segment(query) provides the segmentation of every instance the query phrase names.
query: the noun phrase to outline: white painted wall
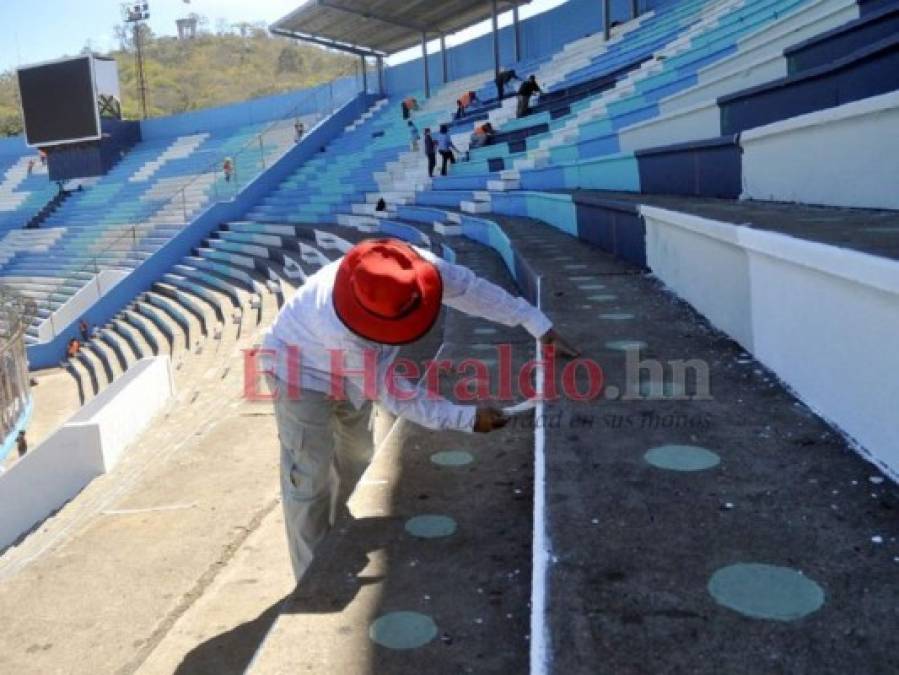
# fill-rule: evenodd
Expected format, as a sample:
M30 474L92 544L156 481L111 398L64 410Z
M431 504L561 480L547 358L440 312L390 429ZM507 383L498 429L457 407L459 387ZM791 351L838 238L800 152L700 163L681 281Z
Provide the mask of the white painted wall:
M134 441L151 422L173 394L173 383L169 356L142 360L72 417L65 425L0 476L0 550L8 546L74 497L95 478L113 468L129 444Z
M899 209L899 92L893 92L745 131L741 136L743 151L743 198L853 207Z
M899 370L899 349L894 348L899 330L899 262L775 233L724 223L644 205L641 210L647 226L647 259L650 269L665 284L777 374L807 404L855 439L864 453L895 478L899 478L899 426L895 408L899 395L899 379L891 375Z
M68 424L93 424L99 426L103 467L107 472L114 467L127 445L141 434L174 393L174 385L169 356L161 356L141 359L119 379L80 409L70 420ZM122 420L129 420L123 425Z

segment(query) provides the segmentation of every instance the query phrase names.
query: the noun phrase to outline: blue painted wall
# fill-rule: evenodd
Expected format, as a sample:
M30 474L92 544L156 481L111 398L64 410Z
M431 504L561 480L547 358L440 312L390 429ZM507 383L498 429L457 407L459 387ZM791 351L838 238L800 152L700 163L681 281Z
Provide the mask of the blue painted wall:
M549 11L520 22L522 55L523 61L545 58L562 48L566 44L602 29L602 0L571 0ZM447 51L449 81L491 69L492 65L492 35L488 34ZM385 85L389 96L424 89L423 67L421 57L414 60L386 69ZM512 27L508 26L500 30L500 57L503 64L512 64L514 56L514 39ZM630 0L611 0L611 20L625 21L630 17ZM439 53L429 55L430 76L432 85L442 85L442 61ZM659 6L671 0L639 0L640 12Z
M360 116L374 102L374 97L359 95L313 131L274 164L243 189L233 201L217 203L211 206L116 286L87 312L84 318L92 325L103 325L141 294L146 291L174 265L197 246L213 231L223 223L241 218L247 211L301 165L344 131L344 127ZM51 342L29 346L27 351L30 369L40 369L58 365L68 340L78 335L76 320L60 332L59 336Z
M278 95L259 98L236 104L200 110L177 115L146 120L141 123L142 139L164 138L251 124L282 118L293 114L300 115L330 111L333 105L340 106L358 94L362 87L356 77L350 76L317 87L293 91Z
M30 151L25 144L24 136L16 136L0 139L0 156L20 156ZM37 154L36 150L32 151Z

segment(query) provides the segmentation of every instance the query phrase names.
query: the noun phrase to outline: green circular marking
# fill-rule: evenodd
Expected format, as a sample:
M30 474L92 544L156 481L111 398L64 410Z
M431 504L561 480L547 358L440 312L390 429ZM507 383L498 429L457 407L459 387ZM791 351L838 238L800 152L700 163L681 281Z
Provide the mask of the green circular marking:
M405 526L405 530L410 534L417 537L429 539L440 538L450 536L455 533L457 526L455 520L447 516L437 515L420 515L407 520Z
M396 650L414 649L425 645L436 637L438 630L436 625L431 617L421 613L409 611L398 611L382 615L369 626L369 636L371 640L384 647Z
M617 300L617 295L611 294L601 294L589 296L585 299L592 301L597 302L611 302Z
M462 466L470 464L474 461L474 457L471 453L464 451L441 451L431 455L430 459L432 463L442 466Z
M778 621L793 621L819 610L825 601L825 593L820 586L797 570L791 568L757 563L739 563L720 569L713 574L708 583L708 591L718 603L748 617Z
M474 333L478 335L491 335L496 333L498 329L487 327L474 328Z
M589 291L596 290L602 290L606 288L606 286L602 284L588 284L584 285L580 285L578 288L581 290Z
M634 314L622 313L609 313L605 314L600 314L599 317L600 319L612 321L622 321L631 320L635 318Z
M588 265L584 264L568 264L563 266L565 267L563 268L571 270L586 269L588 268ZM571 258L566 258L569 259Z
M708 470L720 464L720 457L715 453L703 447L682 445L666 445L651 449L644 456L645 461L658 468L682 472L690 472Z
M472 349L479 351L496 351L498 345L492 344L479 343L472 346Z
M618 341L612 341L605 343L606 348L619 351L625 351L637 349L643 349L647 347L647 343L636 340L620 340Z

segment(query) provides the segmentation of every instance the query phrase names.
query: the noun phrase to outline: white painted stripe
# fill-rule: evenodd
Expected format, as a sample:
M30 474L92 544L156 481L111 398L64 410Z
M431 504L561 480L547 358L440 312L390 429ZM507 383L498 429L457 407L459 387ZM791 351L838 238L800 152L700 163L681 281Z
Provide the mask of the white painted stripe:
M539 338L536 342L537 361L538 365L536 372L537 406L535 410L534 473L534 506L533 517L534 529L532 547L532 580L530 638L530 675L543 675L548 673L550 657L549 648L549 634L547 620L547 585L550 554L550 543L546 525L545 476L545 405L543 401L545 372L541 364L542 352ZM537 277L537 307L541 306L542 277Z

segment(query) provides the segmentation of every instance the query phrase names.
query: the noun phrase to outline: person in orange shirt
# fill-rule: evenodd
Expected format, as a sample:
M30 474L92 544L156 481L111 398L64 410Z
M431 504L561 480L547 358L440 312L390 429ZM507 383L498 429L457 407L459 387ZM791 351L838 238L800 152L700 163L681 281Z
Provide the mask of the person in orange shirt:
M73 338L69 341L67 348L67 354L68 358L73 358L79 353L81 345L77 339Z
M495 134L495 131L490 122L486 122L476 126L475 130L470 137L469 149L476 149L490 144Z
M457 101L457 109L455 117L458 119L462 117L468 109L479 103L476 92L470 91L462 95Z

